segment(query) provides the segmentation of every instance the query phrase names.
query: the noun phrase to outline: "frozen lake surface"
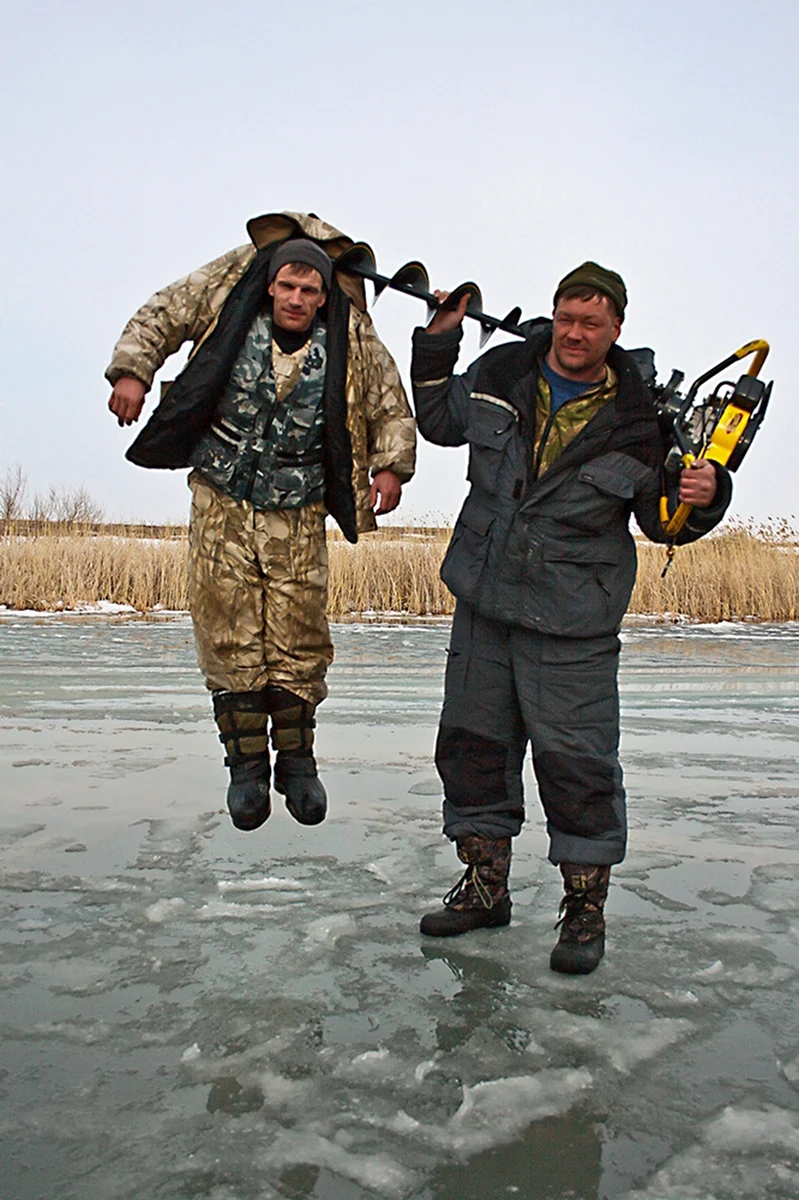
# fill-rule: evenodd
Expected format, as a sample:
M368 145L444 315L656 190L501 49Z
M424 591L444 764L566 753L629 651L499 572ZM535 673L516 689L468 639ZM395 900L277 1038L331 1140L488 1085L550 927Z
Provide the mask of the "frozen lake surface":
M457 878L458 862L439 830L439 792L432 756L448 630L443 626L338 626L330 700L320 709L319 752L333 812L324 826L302 829L279 803L267 825L253 834L235 832L223 811L225 774L187 623L17 619L9 612L0 622L0 1029L1 1200L274 1200L495 1200L788 1200L799 1196L799 882L797 732L799 725L799 627L630 626L623 656L623 751L630 805L631 849L611 888L607 956L593 977L553 976L547 966L560 890L558 872L548 864L538 802L528 787L529 822L515 844L513 925L451 941L422 941L417 919Z

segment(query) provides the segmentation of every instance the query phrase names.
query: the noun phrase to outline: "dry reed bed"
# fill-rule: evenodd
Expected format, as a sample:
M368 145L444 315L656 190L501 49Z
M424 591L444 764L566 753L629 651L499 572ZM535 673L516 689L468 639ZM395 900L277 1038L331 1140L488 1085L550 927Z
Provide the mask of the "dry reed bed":
M187 605L186 538L155 540L105 536L77 529L31 537L10 535L0 539L0 603L11 609L55 610L75 608L100 601L129 605L142 613L157 607L183 611ZM796 531L773 526L735 527L680 550L665 580L660 578L666 555L663 546L639 545L640 568L630 611L643 614L680 615L703 621L738 619L780 621L799 619L799 552ZM454 602L437 575L449 530L388 530L363 538L355 548L338 536L330 536L330 612L333 617L368 612L399 612L420 615L451 614Z

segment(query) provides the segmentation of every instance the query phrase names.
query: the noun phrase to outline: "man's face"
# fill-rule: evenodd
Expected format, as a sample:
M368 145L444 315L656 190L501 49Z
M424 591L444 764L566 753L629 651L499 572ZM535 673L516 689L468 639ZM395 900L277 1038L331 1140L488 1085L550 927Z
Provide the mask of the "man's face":
M576 380L594 381L602 377L602 370L608 350L618 338L621 330L621 319L616 317L607 296L598 295L586 300L575 298L558 300L553 317L553 339L549 358L551 367L564 376Z
M326 295L321 274L312 268L308 273L300 274L289 265L285 265L278 270L268 289L268 293L273 299L273 320L279 327L292 332L304 332L310 327L318 310L325 303Z

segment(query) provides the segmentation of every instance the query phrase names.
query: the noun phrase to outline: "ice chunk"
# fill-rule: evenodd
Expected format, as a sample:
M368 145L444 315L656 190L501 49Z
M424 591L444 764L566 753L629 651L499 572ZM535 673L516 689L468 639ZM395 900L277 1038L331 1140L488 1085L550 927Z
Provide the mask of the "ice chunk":
M723 963L719 960L717 960L705 969L695 972L695 978L699 980L710 980L715 979L722 975L724 971Z
M659 1018L647 1021L626 1022L613 1022L593 1017L570 1015L564 1012L559 1015L556 1029L540 1031L570 1046L606 1059L615 1070L626 1073L639 1064L655 1057L665 1049L688 1036L694 1031L694 1026L684 1018Z
M354 935L357 929L356 921L348 912L320 918L311 922L307 928L306 935L307 939L311 941L326 943L333 945L341 937Z
M309 1164L324 1167L389 1200L401 1200L412 1191L416 1183L416 1176L385 1153L371 1154L353 1153L323 1136L309 1132L285 1131L278 1136L265 1157L270 1166L279 1170L292 1165Z
M784 1064L780 1063L780 1068L782 1073L786 1080L795 1086L799 1086L799 1054L794 1059L789 1062Z
M772 1106L759 1110L727 1108L704 1127L700 1142L674 1157L656 1172L645 1188L627 1193L623 1200L713 1200L717 1197L735 1196L735 1200L761 1200L765 1197L778 1197L783 1200L796 1195L799 1172L796 1165L799 1152L799 1115Z
M799 1115L771 1106L762 1110L742 1110L729 1106L707 1127L704 1140L710 1147L730 1153L747 1154L768 1148L799 1157Z
M296 881L279 877L266 876L258 878L251 878L227 880L218 880L217 885L218 890L222 893L272 890L277 891L298 891L308 895L302 884Z
M353 1064L365 1063L384 1060L389 1057L389 1050L384 1047L379 1048L381 1049L366 1051L356 1056L353 1060Z
M592 1076L586 1068L545 1070L537 1074L497 1079L479 1083L471 1087L464 1086L462 1105L440 1130L428 1129L428 1135L451 1151L473 1153L509 1142L534 1121L566 1112L592 1083Z
M212 921L218 919L246 919L269 915L282 910L279 905L262 904L258 905L218 901L209 901L198 910L198 919L205 921Z
M180 912L187 908L187 902L182 897L164 898L145 908L145 915L152 924L162 924Z
M381 882L387 885L391 886L393 882L391 878L382 870L378 864L374 863L369 863L366 867L367 871L374 876Z

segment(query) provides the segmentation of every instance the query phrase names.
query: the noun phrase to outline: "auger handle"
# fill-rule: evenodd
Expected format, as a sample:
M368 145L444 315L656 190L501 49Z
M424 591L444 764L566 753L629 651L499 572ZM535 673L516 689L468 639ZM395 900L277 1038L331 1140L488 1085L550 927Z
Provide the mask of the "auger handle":
M689 407L699 388L708 380L729 366L751 354L755 356L746 373L749 377L757 377L768 355L770 348L769 343L763 339L755 339L745 344L723 361L695 380L675 422L675 432L682 455L683 467L689 467L697 458L704 459L706 446L697 457L687 449L679 427L679 420ZM694 506L683 502L679 504L673 515L669 516L667 496L662 496L660 503L660 516L664 531L668 537L675 537L682 529Z
M734 359L741 359L754 352L755 356L746 373L746 374L753 377L757 376L762 368L768 355L770 348L769 343L762 339L756 339L747 343L735 352Z

